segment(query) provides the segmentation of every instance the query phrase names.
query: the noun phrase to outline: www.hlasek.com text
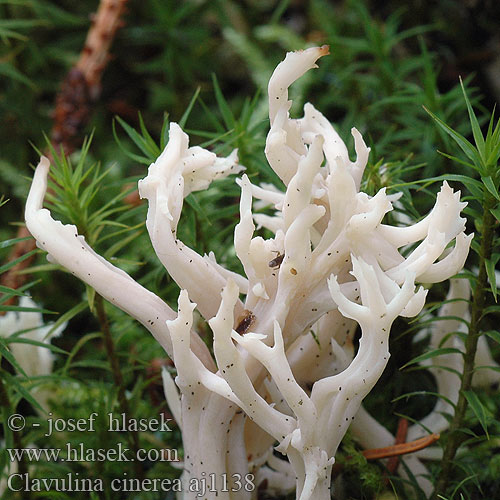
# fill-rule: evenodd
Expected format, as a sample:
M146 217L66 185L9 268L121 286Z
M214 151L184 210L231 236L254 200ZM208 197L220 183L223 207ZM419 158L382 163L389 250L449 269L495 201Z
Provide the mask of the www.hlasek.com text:
M116 447L107 449L101 448L96 449L92 448L86 448L82 442L76 445L67 442L64 448L8 448L7 452L11 462L18 462L22 461L37 462L42 461L51 462L131 462L135 461L142 462L179 462L178 450L174 448L168 449L158 449L154 448L148 449L141 448L136 451L132 451L119 442Z

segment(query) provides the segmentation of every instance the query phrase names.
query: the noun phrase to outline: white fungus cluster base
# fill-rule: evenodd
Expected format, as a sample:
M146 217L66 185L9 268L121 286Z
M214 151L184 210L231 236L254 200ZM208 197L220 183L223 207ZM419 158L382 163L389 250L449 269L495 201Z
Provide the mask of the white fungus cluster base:
M360 191L360 181L370 153L357 129L352 129L357 159L351 162L346 146L327 119L309 103L305 105L302 119L289 118L288 87L314 65L318 58L329 53L327 46L288 53L284 61L278 65L269 82L270 129L265 150L269 164L283 182L285 190L253 185L245 174L241 178L240 220L233 233L235 250L246 276L235 275L217 263L214 255L200 256L176 238L184 197L194 190L206 189L212 181L240 171L236 152L223 159L200 147L189 147L188 137L175 122L171 124L169 144L139 184L140 195L148 200L147 228L157 256L181 289L177 313L127 275L94 253L73 226L65 226L51 218L50 212L42 207L49 164L43 157L37 169L26 207L26 219L29 230L50 256L148 328L174 361L178 374L174 382L165 371L164 382L168 402L182 431L184 448L183 498L196 498L189 490L189 480L203 477L228 478L228 487L206 492L207 499L255 499L257 488L245 487L245 478L253 477L252 485L265 484L268 490L283 493L295 489L298 500L331 498L331 471L337 448L359 409L362 401L380 377L389 359L388 342L391 325L397 316L413 316L421 312L427 292L415 282L430 283L446 280L462 269L473 235L466 236L460 195L444 183L432 211L418 223L405 227L391 227L381 222L398 196L388 196L383 188L373 198ZM197 308L212 329L215 360L193 329L193 310ZM252 212L254 200L275 210L272 216ZM268 228L275 236L267 239L254 235L257 225ZM358 350L354 353L352 337L358 324L362 330ZM401 247L413 249L402 256ZM287 457L279 458L274 450Z

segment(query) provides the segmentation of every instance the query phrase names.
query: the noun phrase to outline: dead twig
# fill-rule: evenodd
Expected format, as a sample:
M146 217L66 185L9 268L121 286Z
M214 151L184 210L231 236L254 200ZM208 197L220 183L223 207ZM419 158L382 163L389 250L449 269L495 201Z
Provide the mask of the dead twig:
M406 442L408 427L408 420L404 418L400 418L398 423L398 427L396 433L395 444L401 444ZM387 470L389 474L394 474L396 471L399 464L399 456L397 455L390 458L387 463Z
M380 459L393 457L415 452L425 448L435 443L440 438L440 434L429 434L431 435L412 441L393 445L388 447L365 450L362 453L364 457L368 460Z
M57 152L62 148L65 154L69 154L77 148L81 142L81 134L90 116L90 104L98 98L101 90L101 79L103 71L110 59L109 48L119 28L123 27L124 23L122 18L128 0L101 0L97 12L91 16L91 25L83 48L76 64L69 72L62 85L61 91L57 97L54 115L54 123L51 135L51 140Z
M427 447L433 444L439 440L440 436L439 434L432 434L410 442L401 442L387 447L364 450L360 453L368 460L374 460L391 458L418 451ZM336 476L341 473L345 466L343 463L335 463L332 468L332 476ZM400 434L400 439L406 438L407 424L398 424L398 430ZM353 457L347 456L346 461ZM398 435L395 440L398 441Z

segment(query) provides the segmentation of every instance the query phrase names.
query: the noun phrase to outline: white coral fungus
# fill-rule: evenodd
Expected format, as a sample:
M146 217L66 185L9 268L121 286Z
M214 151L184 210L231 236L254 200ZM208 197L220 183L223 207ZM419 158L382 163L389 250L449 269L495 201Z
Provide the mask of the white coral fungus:
M49 163L44 157L37 168L26 208L27 225L41 246L58 262L137 319L152 332L173 359L178 373L174 385L168 374L164 374L166 397L182 429L184 448L184 498L195 498L188 485L191 478L227 477L229 487L206 492L207 499L244 499L256 497L255 486L265 481L270 490L284 492L294 488L299 500L330 498L331 469L338 446L364 399L381 375L389 359L388 340L392 323L398 315L416 316L424 305L426 291L414 282L430 283L447 279L463 267L472 236L465 236L460 195L444 183L431 213L412 227L390 227L381 222L393 206L384 188L372 197L358 190L369 153L360 133L352 128L357 158L351 162L346 146L328 120L310 104L305 105L303 119L289 118L288 87L329 51L327 46L290 53L277 67L269 82L270 129L265 150L269 164L284 183L285 192L254 185L245 174L241 179L240 220L234 232L234 247L246 274L245 278L223 269L212 256L200 256L177 239L176 233L184 197L194 190L207 188L212 180L239 171L236 152L223 159L199 147L188 147L188 137L175 122L171 124L169 144L139 184L140 195L148 200L147 228L156 254L182 290L177 315L164 302L92 251L73 227L56 222L42 206ZM195 306L212 329L215 361L192 328ZM252 213L253 200L275 207L274 217ZM255 235L255 223L270 229L275 235L267 240ZM351 340L358 322L362 334L355 357ZM412 249L404 258L399 249L410 244ZM234 478L247 479L247 489L236 483ZM289 460L279 459L273 452L273 446Z
M42 377L52 374L54 357L50 349L50 339L57 337L66 328L66 322L54 328L52 324L45 324L41 312L36 311L37 306L30 297L22 296L19 303L21 311L9 311L4 316L0 316L0 336L8 339L8 347L23 374L29 377ZM48 408L47 400L51 392L42 386L36 387L31 391L34 398L44 411Z

